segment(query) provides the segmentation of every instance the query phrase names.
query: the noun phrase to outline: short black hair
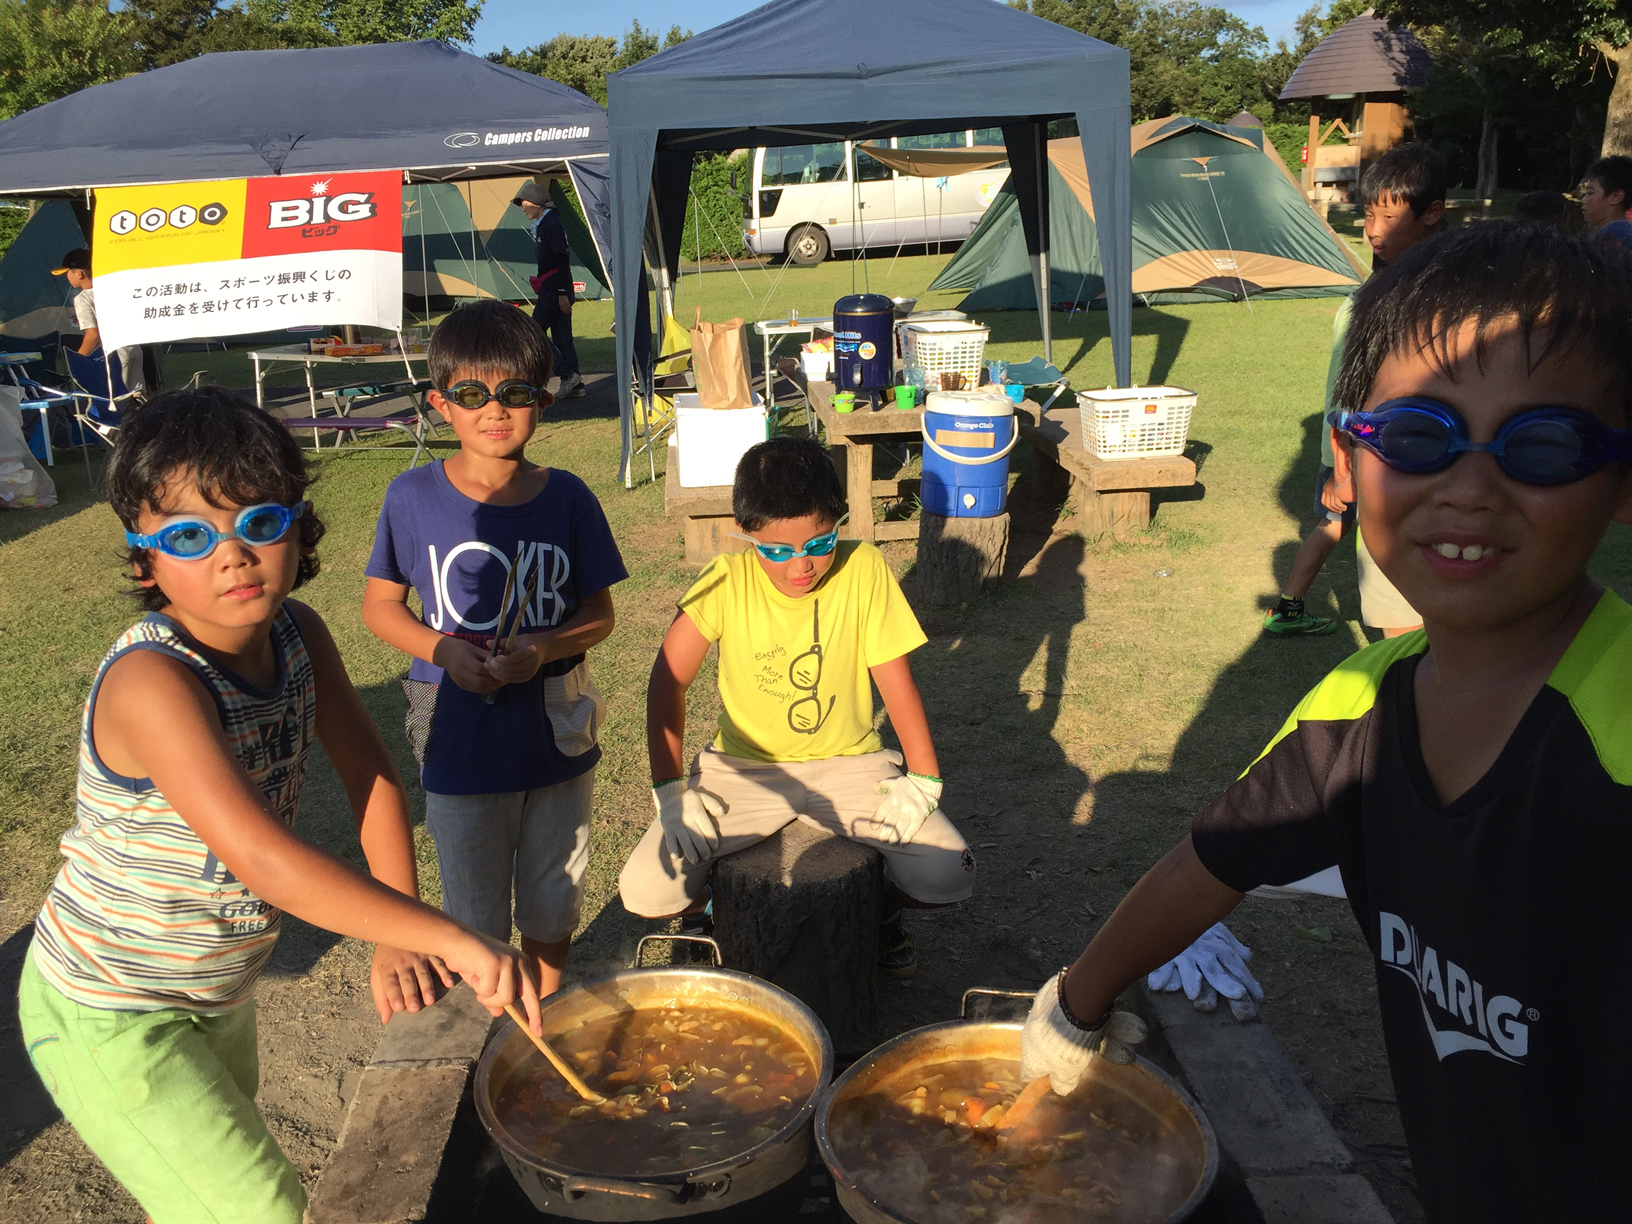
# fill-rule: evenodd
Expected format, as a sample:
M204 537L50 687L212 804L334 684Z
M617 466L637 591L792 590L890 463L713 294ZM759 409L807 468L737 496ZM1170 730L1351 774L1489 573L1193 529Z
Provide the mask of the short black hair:
M1399 145L1387 151L1367 169L1361 179L1360 192L1363 207L1370 207L1385 197L1407 200L1415 216L1420 217L1433 203L1445 201L1449 184L1449 170L1445 157L1425 143L1413 142Z
M545 388L553 367L551 347L543 329L518 307L499 300L481 300L457 307L438 324L428 344L427 361L430 377L436 387L446 390L459 369L471 370L488 379L519 378L538 388Z
M1352 411L1365 407L1379 370L1386 358L1410 346L1421 346L1439 365L1448 365L1450 339L1468 320L1476 320L1475 356L1483 365L1490 326L1504 319L1516 320L1527 345L1531 367L1568 352L1600 369L1619 392L1623 412L1632 420L1632 256L1616 243L1567 232L1555 225L1495 221L1452 231L1417 243L1356 291L1334 396L1337 405Z
M164 391L140 408L129 410L107 469L106 489L112 508L127 531L135 531L142 510L161 511L160 498L179 476L190 476L201 495L213 506L245 506L268 503L290 506L304 499L313 480L300 447L281 423L237 394L215 385ZM315 549L326 528L311 507L298 522L302 550L295 584L296 588L317 575L319 564ZM133 593L146 611L159 611L170 601L157 586L138 586ZM127 557L141 579L152 578L148 549L132 547Z
M758 531L773 521L816 515L836 523L845 515L848 506L838 475L827 449L812 438L784 435L754 445L743 456L736 469L732 501L734 517L746 532Z
M1595 181L1607 195L1619 191L1623 193L1623 204L1632 209L1632 157L1624 155L1612 155L1600 158L1589 165L1583 176L1584 180Z
M1568 201L1562 193L1552 190L1536 190L1526 194L1515 204L1514 219L1527 221L1561 223L1568 209Z

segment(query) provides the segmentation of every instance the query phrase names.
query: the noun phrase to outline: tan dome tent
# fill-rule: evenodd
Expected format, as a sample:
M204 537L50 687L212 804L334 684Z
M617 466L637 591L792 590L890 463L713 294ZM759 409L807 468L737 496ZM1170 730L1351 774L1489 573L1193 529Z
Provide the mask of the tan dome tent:
M1149 305L1194 301L1348 295L1363 281L1367 270L1310 206L1262 129L1177 117L1140 124L1132 129L1133 292L1135 301ZM1078 141L1049 141L1052 260L1050 300L1059 308L1103 306L1104 284L1099 261L1093 205ZM1035 310L1035 293L1016 201L1007 184L974 231L929 289L970 289L960 310Z

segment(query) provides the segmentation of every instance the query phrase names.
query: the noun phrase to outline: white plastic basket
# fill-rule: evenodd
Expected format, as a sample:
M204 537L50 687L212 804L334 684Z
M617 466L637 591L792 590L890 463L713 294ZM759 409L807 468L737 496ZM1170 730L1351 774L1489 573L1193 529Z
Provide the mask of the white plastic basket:
M1086 451L1100 459L1110 460L1182 454L1186 443L1189 423L1198 398L1194 391L1174 386L1155 386L1087 391L1077 394Z
M925 373L927 389L942 390L941 374L951 372L963 374L965 390L973 390L983 382L983 355L990 328L973 322L945 320L909 323L905 327L906 349L903 355L904 365L920 367Z

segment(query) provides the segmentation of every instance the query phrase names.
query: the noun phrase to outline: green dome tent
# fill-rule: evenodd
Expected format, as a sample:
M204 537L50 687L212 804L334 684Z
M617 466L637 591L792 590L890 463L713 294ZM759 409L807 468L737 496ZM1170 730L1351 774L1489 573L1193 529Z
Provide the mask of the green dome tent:
M525 214L511 202L526 176L447 183L406 185L403 191L403 283L405 293L413 297L493 298L531 302L537 297L528 280L537 270L536 252ZM589 230L555 178L550 180L549 191L567 231L574 280L580 299L598 300L609 295Z
M1261 128L1226 126L1178 116L1136 125L1132 130L1133 293L1136 301L1149 305L1218 300L1348 295L1363 281L1367 270L1310 206ZM928 289L970 289L958 308L967 311L1036 309L1032 274L1013 185L1006 184L975 230ZM1078 140L1050 140L1051 301L1059 308L1104 306L1104 290L1091 197Z

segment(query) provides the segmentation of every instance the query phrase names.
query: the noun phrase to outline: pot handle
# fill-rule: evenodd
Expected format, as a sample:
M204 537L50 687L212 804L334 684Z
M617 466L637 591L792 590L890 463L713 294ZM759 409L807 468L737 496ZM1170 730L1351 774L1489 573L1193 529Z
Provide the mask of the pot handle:
M1025 999L1030 1001L1036 992L1004 990L989 988L970 988L964 992L960 1005L960 1019L969 1019L969 1006L971 998L975 996L999 998Z
M714 1180L707 1182L690 1182L666 1185L625 1181L617 1179L588 1176L576 1176L563 1179L561 1183L562 1194L570 1202L575 1202L590 1194L601 1194L661 1204L682 1204L698 1199L722 1197L729 1192L731 1181L730 1173L724 1173Z
M642 968L643 949L648 941L679 941L705 944L712 950L713 964L717 967L723 967L723 955L719 945L712 937L674 934L653 934L644 936L639 940L634 958L629 968Z

